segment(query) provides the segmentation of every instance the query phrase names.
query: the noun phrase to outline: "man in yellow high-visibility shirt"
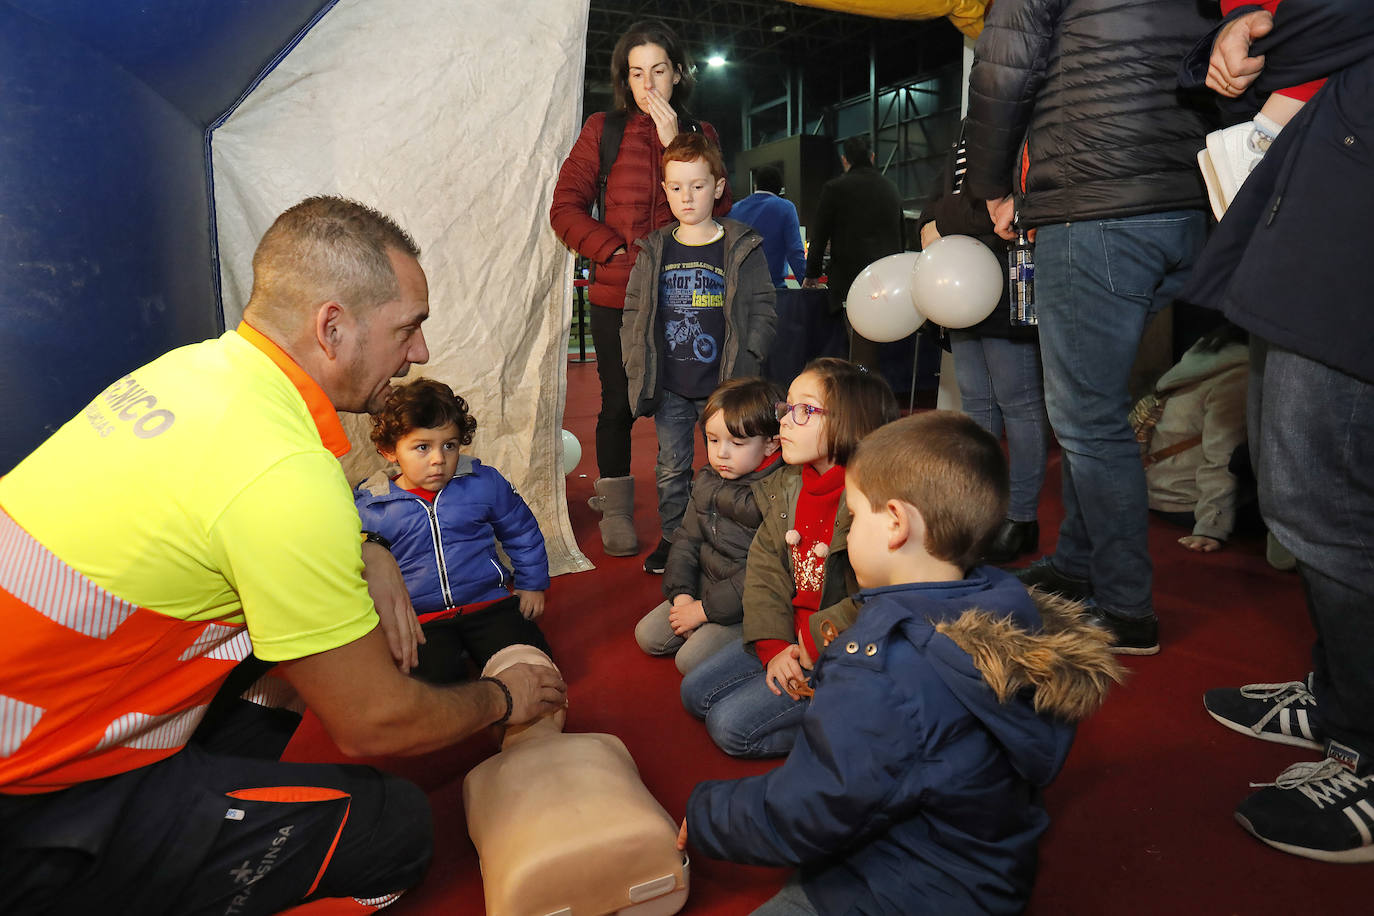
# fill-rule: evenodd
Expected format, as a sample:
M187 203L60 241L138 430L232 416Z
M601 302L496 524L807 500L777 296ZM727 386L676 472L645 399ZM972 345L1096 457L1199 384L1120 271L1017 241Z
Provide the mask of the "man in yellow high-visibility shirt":
M288 209L266 232L253 259L254 287L240 327L218 338L175 350L113 383L0 481L0 779L0 912L87 912L110 907L137 913L266 913L330 897L333 912L369 912L389 903L424 874L432 846L427 800L415 786L362 766L280 763L276 758L297 721L268 702L295 691L347 754L416 754L451 744L492 723L521 723L563 705L566 685L550 669L519 665L495 679L439 688L407 677L413 620L398 571L382 546L366 543L338 457L349 449L336 412L379 409L394 377L429 358L421 325L429 313L427 285L415 242L386 216L347 200L318 196Z

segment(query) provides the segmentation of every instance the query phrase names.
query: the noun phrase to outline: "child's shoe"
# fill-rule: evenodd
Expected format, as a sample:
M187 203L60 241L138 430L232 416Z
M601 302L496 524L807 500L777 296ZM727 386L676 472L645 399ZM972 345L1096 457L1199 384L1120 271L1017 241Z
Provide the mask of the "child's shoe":
M644 563L644 570L651 574L663 574L666 568L666 563L671 547L671 541L665 538L661 538L656 548L649 554Z
M1257 114L1254 120L1240 123L1208 134L1206 138L1206 162L1199 156L1204 179L1209 185L1209 195L1215 215L1220 219L1253 169L1263 157L1281 130L1280 125L1261 114ZM1213 181L1217 184L1215 190L1210 186ZM1219 199L1221 212L1216 212Z

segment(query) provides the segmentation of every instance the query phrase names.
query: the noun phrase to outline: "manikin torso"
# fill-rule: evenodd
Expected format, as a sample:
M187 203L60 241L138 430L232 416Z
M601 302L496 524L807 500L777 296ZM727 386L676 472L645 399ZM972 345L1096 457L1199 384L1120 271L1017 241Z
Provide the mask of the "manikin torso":
M662 916L677 912L686 901L688 879L684 857L676 848L677 825L647 790L625 745L611 734L563 734L563 709L525 726L506 729L500 752L473 769L464 781L463 794L469 832L480 856L488 916L594 916L611 913ZM490 677L513 663L553 665L549 658L531 646L511 646L492 658L482 673Z

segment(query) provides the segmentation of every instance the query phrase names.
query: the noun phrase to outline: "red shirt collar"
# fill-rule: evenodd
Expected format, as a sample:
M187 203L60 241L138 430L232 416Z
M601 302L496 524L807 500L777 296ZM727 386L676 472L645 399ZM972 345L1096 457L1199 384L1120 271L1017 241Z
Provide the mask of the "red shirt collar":
M322 443L335 456L341 458L351 450L351 445L333 404L317 382L277 344L244 321L235 329L238 334L269 357L294 385L304 400L317 427Z

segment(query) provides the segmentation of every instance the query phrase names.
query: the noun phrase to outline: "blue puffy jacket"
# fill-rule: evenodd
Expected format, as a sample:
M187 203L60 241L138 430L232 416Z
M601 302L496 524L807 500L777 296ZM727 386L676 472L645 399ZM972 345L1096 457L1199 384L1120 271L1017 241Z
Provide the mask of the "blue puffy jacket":
M963 580L866 590L859 618L822 652L815 670L815 691L791 755L776 770L738 780L700 783L692 792L687 809L688 842L707 855L748 864L799 867L804 891L821 914L1000 914L1023 910L1035 876L1038 840L1049 823L1039 795L1065 762L1077 721L1097 707L1120 668L1108 652L1103 632L1088 622L1077 605L1037 595L1038 609L1019 580L999 570L980 567Z
M384 470L372 475L354 491L363 531L377 533L390 542L417 615L506 597L510 587L539 592L549 587L548 563L544 540L532 512L511 484L496 470L467 455L461 455L456 474L431 503L396 486ZM495 548L498 540L514 567L514 575L502 564Z

